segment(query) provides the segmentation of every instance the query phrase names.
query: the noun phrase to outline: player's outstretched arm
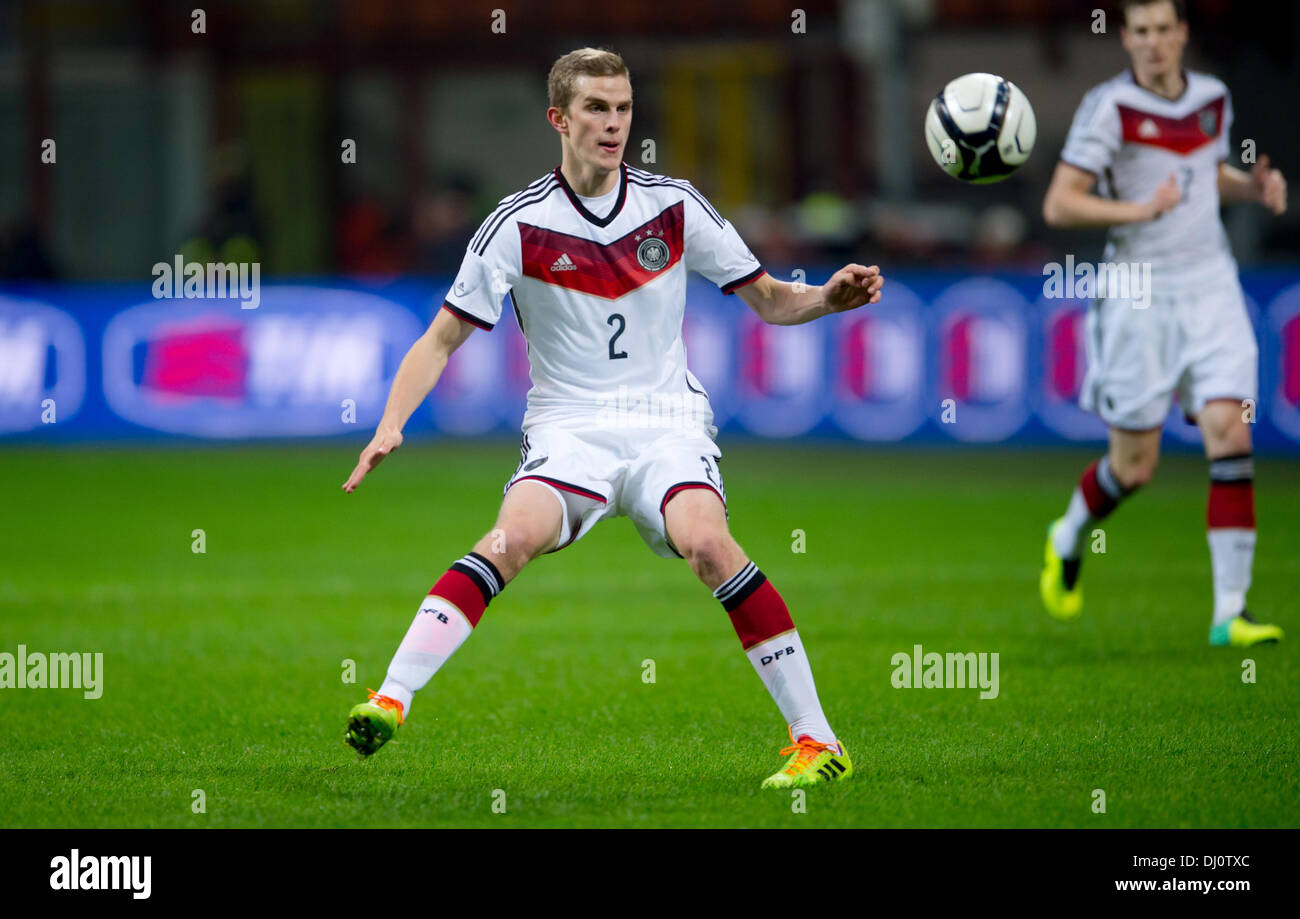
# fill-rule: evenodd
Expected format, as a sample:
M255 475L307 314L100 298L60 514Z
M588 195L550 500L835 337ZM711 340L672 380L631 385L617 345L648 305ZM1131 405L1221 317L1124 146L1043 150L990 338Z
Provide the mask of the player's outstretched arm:
M468 338L474 327L441 308L429 328L412 346L403 359L395 376L385 409L374 436L361 453L358 463L342 487L345 492L352 493L365 475L402 444L402 429L409 418L432 390L444 369L451 354Z
M779 325L801 324L831 313L842 312L880 301L884 280L877 266L850 264L840 269L821 287L780 281L766 274L736 291L737 295L767 323Z
M1156 219L1175 206L1182 198L1175 176L1171 174L1147 201L1123 201L1106 199L1092 193L1097 180L1093 174L1064 162L1058 162L1043 203L1043 217L1050 226L1058 228L1074 228L1108 226L1141 222Z
M1287 204L1287 189L1286 182L1280 170L1271 167L1269 157L1263 154L1249 173L1221 162L1218 173L1218 186L1221 200L1225 203L1242 201L1260 203L1275 215L1280 215L1285 212Z

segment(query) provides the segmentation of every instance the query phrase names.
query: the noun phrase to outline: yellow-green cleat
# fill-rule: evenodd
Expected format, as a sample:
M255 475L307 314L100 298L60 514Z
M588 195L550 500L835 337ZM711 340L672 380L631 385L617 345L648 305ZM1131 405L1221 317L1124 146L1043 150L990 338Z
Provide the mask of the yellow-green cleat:
M362 757L367 757L378 751L394 734L396 730L404 721L403 707L398 701L379 694L373 690L369 690L369 700L353 707L349 714L349 720L344 741L357 750Z
M781 770L763 781L762 789L805 787L824 782L838 781L850 778L853 774L852 764L841 742L829 743L818 743L806 735L802 735L792 745L782 749L779 754L790 757Z
M1078 573L1077 564L1074 570L1075 580L1073 586L1067 588L1066 583L1065 561L1057 553L1054 547L1053 536L1054 529L1062 521L1058 519L1049 525L1044 554L1044 567L1040 576L1040 595L1045 608L1050 615L1061 621L1069 621L1078 618L1082 611L1083 603L1082 585L1077 578Z
M1246 610L1240 614L1212 627L1209 634L1209 641L1212 646L1250 647L1257 644L1281 641L1284 636L1283 630L1275 625L1256 622Z

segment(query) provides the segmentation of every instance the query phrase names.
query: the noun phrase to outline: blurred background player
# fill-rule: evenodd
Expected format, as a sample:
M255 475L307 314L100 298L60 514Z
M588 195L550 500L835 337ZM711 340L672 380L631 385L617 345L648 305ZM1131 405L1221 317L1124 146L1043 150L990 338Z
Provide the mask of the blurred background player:
M1256 622L1245 608L1256 542L1250 419L1258 396L1257 346L1227 236L1219 216L1219 202L1257 201L1278 216L1286 210L1286 184L1263 156L1249 173L1228 166L1232 104L1227 87L1216 77L1182 69L1188 30L1183 0L1123 0L1122 41L1133 67L1089 91L1078 109L1043 204L1044 219L1056 227L1110 226L1103 263L1150 268L1149 303L1125 290L1101 290L1087 317L1087 372L1079 402L1109 425L1109 453L1086 468L1065 512L1049 529L1039 590L1050 614L1070 620L1082 612L1081 559L1091 528L1152 477L1158 460L1163 423L1175 392L1186 417L1200 427L1210 468L1207 527L1213 582L1212 646L1246 646L1283 638L1280 627Z
M561 137L562 165L503 201L472 238L444 307L401 364L378 430L343 488L349 492L402 441L401 429L437 381L449 357L475 329L493 329L508 291L528 343L531 379L519 467L508 483L496 526L442 576L421 605L376 694L351 710L346 740L364 756L376 752L403 722L414 695L469 636L489 603L534 557L571 545L603 518L629 515L647 544L660 556L684 558L728 613L750 661L786 719L792 744L780 751L789 760L763 787L788 787L849 778L853 765L824 716L800 638L780 594L730 536L712 410L703 388L687 367L682 333L687 269L700 273L727 293L736 292L766 323L795 324L879 301L883 280L875 266L847 265L820 288L777 281L766 273L735 231L689 183L633 169L622 162L631 122L632 92L627 68L616 53L587 48L562 56L550 72L548 120Z

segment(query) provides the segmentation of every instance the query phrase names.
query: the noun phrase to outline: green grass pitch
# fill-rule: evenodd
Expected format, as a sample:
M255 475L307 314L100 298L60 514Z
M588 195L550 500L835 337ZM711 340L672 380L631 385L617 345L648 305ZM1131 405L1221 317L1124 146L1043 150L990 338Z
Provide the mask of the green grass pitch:
M0 474L8 485L0 543L0 650L103 652L103 698L68 689L0 689L0 826L429 826L1066 827L1297 826L1300 807L1297 729L1300 559L1300 461L1264 458L1258 465L1259 544L1251 609L1289 630L1289 641L1248 651L1209 648L1210 576L1204 531L1205 461L1187 454L1166 457L1155 481L1106 523L1107 553L1085 562L1086 614L1071 627L1052 622L1039 608L1036 583L1045 529L1096 449L1031 452L767 446L721 438L733 533L785 597L805 641L826 710L857 767L853 781L810 791L801 814L789 793L759 791L786 740L784 723L742 653L725 613L683 563L653 557L627 520L605 521L575 546L535 562L491 605L476 633L416 699L409 722L380 754L363 763L341 741L347 709L380 683L389 658L432 582L492 524L504 481L518 461L514 443L408 445L348 497L339 490L362 442L308 447L0 450ZM999 652L999 697L982 701L972 689L894 689L890 657L918 643L927 651ZM1243 659L1255 660L1256 683L1242 682ZM1093 789L1106 792L1106 814L1093 813ZM206 553L191 552L193 530L205 531ZM343 683L343 661L356 661L357 683ZM792 552L793 530L805 531L806 552ZM655 661L655 683L642 681L644 660ZM194 790L203 790L207 812L193 812Z

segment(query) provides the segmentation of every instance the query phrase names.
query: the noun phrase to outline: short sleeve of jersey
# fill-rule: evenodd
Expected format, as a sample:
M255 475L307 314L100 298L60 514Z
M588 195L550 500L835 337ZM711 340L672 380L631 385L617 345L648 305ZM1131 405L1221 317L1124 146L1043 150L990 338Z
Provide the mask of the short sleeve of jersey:
M1120 149L1122 134L1118 110L1105 86L1093 89L1085 96L1076 112L1060 157L1062 161L1100 177L1111 164Z
M762 267L730 222L723 219L697 190L685 182L687 190L685 201L685 223L684 242L686 267L716 284L726 295L755 279L764 272Z
M1233 118L1233 109L1231 95L1225 86L1224 95L1224 102L1220 134L1216 144L1217 157L1219 162L1223 162L1229 160L1232 154L1231 133Z
M507 221L488 237L484 234L494 229L488 221L471 242L465 253L460 269L444 301L444 307L463 320L485 330L491 330L501 316L504 298L518 280L519 261L517 234L513 221Z

